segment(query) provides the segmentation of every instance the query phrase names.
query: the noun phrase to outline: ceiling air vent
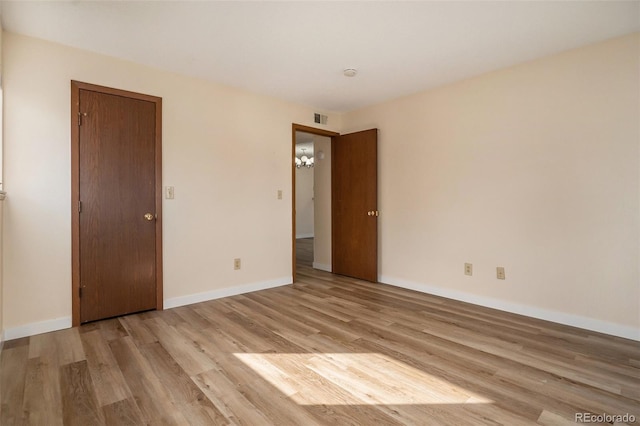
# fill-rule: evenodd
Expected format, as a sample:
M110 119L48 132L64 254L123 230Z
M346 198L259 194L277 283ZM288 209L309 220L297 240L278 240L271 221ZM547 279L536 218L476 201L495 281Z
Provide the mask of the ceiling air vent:
M317 113L314 113L314 122L320 124L327 124L328 118L328 116Z

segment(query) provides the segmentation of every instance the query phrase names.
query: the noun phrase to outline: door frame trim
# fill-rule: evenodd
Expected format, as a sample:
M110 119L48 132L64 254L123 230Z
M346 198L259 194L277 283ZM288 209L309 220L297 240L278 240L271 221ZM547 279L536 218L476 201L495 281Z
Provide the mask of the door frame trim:
M80 90L87 90L151 102L155 104L156 115L155 120L155 177L156 239L156 310L163 310L163 281L162 218L162 98L158 97L71 80L71 211L72 275L71 289L72 293L72 326L80 326L80 217L79 206L80 182L79 176L80 169L79 140L79 106Z
M333 147L335 137L340 136L340 133L299 124L292 123L292 154L291 159L292 181L292 208L292 279L294 283L296 279L296 199L295 195L296 191L296 169L295 165L296 145L296 131L308 133L319 136L331 137L331 146Z

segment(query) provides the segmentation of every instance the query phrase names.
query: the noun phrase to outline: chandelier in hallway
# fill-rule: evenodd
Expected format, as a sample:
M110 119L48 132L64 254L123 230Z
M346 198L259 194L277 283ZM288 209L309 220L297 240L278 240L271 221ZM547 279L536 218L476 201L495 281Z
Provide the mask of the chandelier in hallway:
M306 154L306 149L302 147L303 154L299 157L295 156L295 162L296 168L298 168L305 167L310 168L314 166L314 157L308 157Z

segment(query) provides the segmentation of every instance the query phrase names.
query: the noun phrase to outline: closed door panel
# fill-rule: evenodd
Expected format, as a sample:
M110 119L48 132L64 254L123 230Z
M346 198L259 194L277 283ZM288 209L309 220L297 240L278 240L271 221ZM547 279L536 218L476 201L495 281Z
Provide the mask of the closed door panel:
M79 188L80 212L79 216L80 304L80 321L84 322L156 308L156 133L156 105L152 102L88 90L80 90L79 99L80 126L79 131Z
M378 278L378 237L377 228L378 224L377 195L377 129L363 131L336 137L332 146L332 268L334 273L376 282Z

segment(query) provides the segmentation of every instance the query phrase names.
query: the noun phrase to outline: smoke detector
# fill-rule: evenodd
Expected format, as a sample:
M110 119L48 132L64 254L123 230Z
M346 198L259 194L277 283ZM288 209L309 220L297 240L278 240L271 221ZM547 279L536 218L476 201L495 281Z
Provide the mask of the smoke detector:
M358 72L356 69L352 68L346 68L348 69L344 69L343 74L347 77L355 77Z

